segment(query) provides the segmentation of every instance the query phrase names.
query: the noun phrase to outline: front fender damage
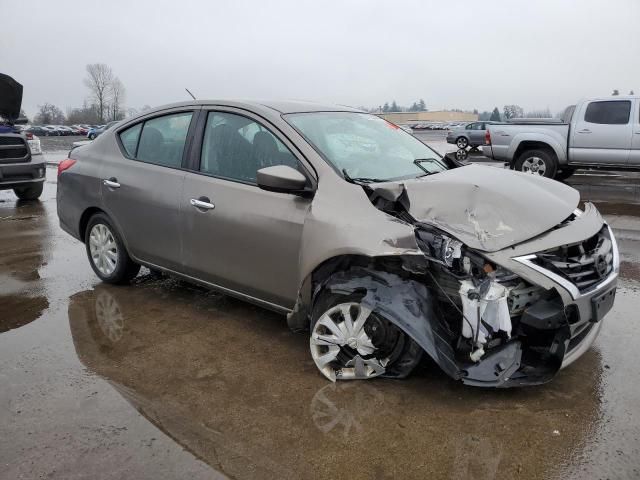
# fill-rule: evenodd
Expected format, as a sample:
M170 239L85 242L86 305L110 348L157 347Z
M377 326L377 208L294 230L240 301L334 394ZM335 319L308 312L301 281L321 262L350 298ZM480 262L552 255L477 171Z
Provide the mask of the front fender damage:
M390 321L413 339L438 365L447 375L468 385L488 387L506 387L541 384L550 380L559 371L565 351L564 346L570 334L561 301L542 299L526 310L518 327L518 335L506 342L491 349L477 361L472 361L455 350L462 334L454 329L443 313L436 292L421 278L415 276L415 272L390 272L364 266L357 266L332 274L324 282L315 284L312 295L314 299L324 289L345 295L356 293L362 294L361 302ZM540 345L527 346L523 344L522 336L535 342L542 324L549 325L550 333ZM386 372L384 376L401 378L409 372ZM408 268L415 270L417 260L413 257Z

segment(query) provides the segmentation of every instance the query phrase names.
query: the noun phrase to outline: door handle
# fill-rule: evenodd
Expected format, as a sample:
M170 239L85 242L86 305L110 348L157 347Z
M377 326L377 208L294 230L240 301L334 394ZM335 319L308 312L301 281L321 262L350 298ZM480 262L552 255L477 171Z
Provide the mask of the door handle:
M113 178L103 180L103 184L108 187L114 189L120 188L121 184L117 182L117 179Z
M587 129L583 129L581 130L580 130L576 133L592 133L591 130Z
M215 208L215 206L212 202L211 204L209 199L205 197L201 197L200 199L191 199L190 202L191 205L198 209L205 210L211 210Z

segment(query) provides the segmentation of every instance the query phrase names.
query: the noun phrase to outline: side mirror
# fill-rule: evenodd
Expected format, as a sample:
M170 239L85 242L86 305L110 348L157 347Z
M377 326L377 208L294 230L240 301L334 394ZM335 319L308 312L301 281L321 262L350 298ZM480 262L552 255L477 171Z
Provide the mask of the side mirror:
M302 194L309 191L306 189L307 181L305 176L297 170L289 166L283 165L274 166L262 168L257 171L257 184L259 188L269 191L283 193Z

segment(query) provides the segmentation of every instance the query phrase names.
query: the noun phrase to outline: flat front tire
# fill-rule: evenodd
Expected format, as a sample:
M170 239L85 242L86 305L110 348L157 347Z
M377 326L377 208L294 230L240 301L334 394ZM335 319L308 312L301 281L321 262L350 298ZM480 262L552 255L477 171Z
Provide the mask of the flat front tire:
M555 156L547 150L539 150L528 150L521 153L514 165L515 170L525 173L551 178L555 178L557 170L557 162Z
M140 269L140 265L135 263L129 256L119 234L105 214L100 213L92 216L88 223L85 233L85 245L88 258L92 268L98 277L105 283L118 284L127 283L137 275Z
M326 378L332 381L341 380L368 379L380 376L389 376L400 378L407 376L420 361L423 350L404 332L380 313L362 303L362 294L340 294L327 291L319 294L312 311L312 325L310 339L310 349L312 357L317 367Z

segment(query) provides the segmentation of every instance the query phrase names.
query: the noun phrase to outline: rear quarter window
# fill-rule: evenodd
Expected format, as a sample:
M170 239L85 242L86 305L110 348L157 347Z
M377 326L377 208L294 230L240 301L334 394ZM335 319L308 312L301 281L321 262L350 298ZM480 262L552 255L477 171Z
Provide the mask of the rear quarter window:
M138 141L142 127L142 122L127 129L120 133L120 139L125 150L130 158L135 158Z

